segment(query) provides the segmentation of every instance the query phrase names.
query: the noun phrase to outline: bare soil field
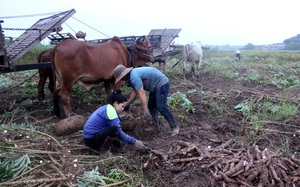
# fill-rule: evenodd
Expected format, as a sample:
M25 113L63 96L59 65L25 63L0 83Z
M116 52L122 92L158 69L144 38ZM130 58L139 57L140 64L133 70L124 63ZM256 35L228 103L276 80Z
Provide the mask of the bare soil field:
M60 121L51 112L52 106L51 93L46 92L48 99L41 102L37 100L37 93L23 98L25 89L20 86L10 90L1 89L0 111L2 128L1 133L1 153L15 150L19 156L26 153L32 156L31 170L20 177L3 182L0 186L73 186L84 172L99 167L99 173L107 174L111 168L116 168L134 176L120 184L108 185L106 186L151 186L155 187L172 186L196 186L246 186L300 186L300 135L299 131L300 113L275 121L261 121L255 124L249 123L241 111L236 110L235 106L245 101L259 101L272 98L273 101L282 100L293 102L299 106L299 86L289 90L279 90L276 86L271 84L263 85L247 81L239 81L233 78L221 77L212 72L205 72L200 78L194 79L189 75L185 80L180 73L169 75L171 86L169 95L176 92L184 93L196 109L194 113L187 113L184 108L179 105L171 108L180 128L180 134L175 137L170 137L170 130L165 120L160 118L160 132L149 130L150 124L141 120L141 107L138 102L130 107L129 111L124 113L124 126L129 124L130 128L124 128L129 134L145 142L151 151L143 153L137 153L131 145L115 145L108 157L100 154L87 148L83 143L81 130L58 137L54 132L54 125ZM100 86L95 89L97 99L88 104L81 104L79 95L72 92L71 106L76 113L86 117L97 108L105 103L104 98L104 89ZM37 128L31 131L25 129L27 123ZM24 124L24 128L19 129L10 124ZM37 75L28 81L37 82ZM15 146L4 146L10 143ZM17 112L17 107L22 112ZM40 155L33 158L32 155ZM235 71L245 71L236 69ZM52 167L48 164L52 162ZM259 128L255 125L260 124Z

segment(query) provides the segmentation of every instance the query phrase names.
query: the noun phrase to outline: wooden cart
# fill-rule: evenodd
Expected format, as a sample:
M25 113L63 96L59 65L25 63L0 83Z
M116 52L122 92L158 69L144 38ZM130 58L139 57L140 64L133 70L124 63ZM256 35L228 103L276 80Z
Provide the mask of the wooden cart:
M76 11L73 9L71 10L56 14L52 16L41 19L28 29L5 28L7 30L24 30L23 34L13 41L6 47L4 45L5 41L5 37L3 33L4 28L2 28L1 23L4 23L0 19L0 73L4 73L28 70L33 69L47 68L51 68L51 63L49 62L40 63L34 62L22 65L16 65L15 62L21 57L47 37L51 42L51 44L55 45L64 40L69 38L74 39L78 39L70 33L61 33L62 29L61 25L75 13ZM155 62L159 62L160 64L164 64L169 56L175 55L182 52L179 50L171 50L174 48L169 48L171 44L178 35L181 29L154 29L149 32L148 37L152 45L153 50L153 54L155 58ZM120 37L121 41L127 46L133 44L139 36L123 36L125 37ZM85 41L91 43L102 43L107 41L112 38L107 38L105 39L101 39L91 40Z

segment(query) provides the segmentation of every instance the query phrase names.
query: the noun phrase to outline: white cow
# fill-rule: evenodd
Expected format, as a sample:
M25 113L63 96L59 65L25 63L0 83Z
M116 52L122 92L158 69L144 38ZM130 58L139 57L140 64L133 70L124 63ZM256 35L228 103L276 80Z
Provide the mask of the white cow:
M183 69L184 79L185 77L187 62L190 62L191 64L191 68L190 70L193 78L198 77L200 77L200 66L202 59L203 54L202 50L201 43L202 42L198 41L197 42L189 44L186 44L183 48ZM197 64L197 65L196 69L194 68L195 64Z

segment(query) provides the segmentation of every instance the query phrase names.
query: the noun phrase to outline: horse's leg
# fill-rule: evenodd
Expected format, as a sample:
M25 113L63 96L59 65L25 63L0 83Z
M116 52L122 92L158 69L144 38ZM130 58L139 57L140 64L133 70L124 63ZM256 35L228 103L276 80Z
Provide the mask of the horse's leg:
M190 72L192 76L192 78L195 78L195 70L194 66L196 62L194 61L192 61L191 64Z
M54 107L53 111L55 115L59 118L61 118L59 103L60 103L60 99L58 93L60 90L59 88L57 91L56 89L53 95L53 101Z
M201 59L198 61L197 62L197 68L196 75L199 79L200 75L200 71Z
M59 85L63 85L62 86L60 89L59 94L58 94L60 98L60 102L63 108L64 112L67 117L70 117L71 114L73 114L73 112L70 106L70 96L73 84L74 83L69 83L64 85L64 83Z
M163 64L163 62L161 61L157 62L159 63L159 69L162 73L164 71Z
M120 81L115 85L112 84L111 81L104 81L104 85L107 98L107 102L109 102L110 94L111 94L113 89L116 90L118 90L120 87L120 83L123 81Z
M165 72L166 68L167 60L164 60L163 65L163 72Z
M40 100L44 100L45 96L44 90L44 86L46 82L47 76L47 72L46 74L45 69L39 69L39 79L40 77L38 84L38 99Z
M55 87L53 75L52 70L50 67L48 70L47 68L47 73L49 78L49 82L48 87L52 94L53 96L54 91L54 87Z
M164 58L162 62L163 64L163 71L162 69L163 73L166 69L166 66L167 62L169 59L169 57L165 57L167 58Z
M185 45L182 52L183 66L183 75L185 80L186 69L187 67L186 68L188 60L188 56L187 52L188 54L187 48Z
M183 60L183 71L184 79L185 79L186 70L187 66L186 68L187 64L187 61L185 60Z

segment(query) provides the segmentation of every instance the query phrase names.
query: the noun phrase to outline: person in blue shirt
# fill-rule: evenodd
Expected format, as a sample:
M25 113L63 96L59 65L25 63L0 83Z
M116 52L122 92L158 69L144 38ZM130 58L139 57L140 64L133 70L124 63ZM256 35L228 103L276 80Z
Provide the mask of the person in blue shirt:
M123 119L119 115L124 109L127 100L125 96L121 94L121 90L118 90L113 92L110 96L110 100L109 104L102 106L92 113L88 120L86 122L83 128L83 138L86 145L92 149L101 151L102 152L107 152L112 141L116 139L116 138L127 144L133 144L139 150L145 150L146 148L142 141L138 140L131 136L130 136L123 131L120 123Z
M122 65L118 65L114 70L114 75L116 80L115 84L119 82L120 80L127 81L127 85L132 88L131 94L126 104L126 107L130 105L134 101L138 95L140 100L142 104L142 108L144 113L144 117L151 119L152 118L153 123L158 130L158 111L162 114L169 124L172 130L171 136L176 136L179 132L179 128L174 118L172 113L169 109L167 105L167 99L169 91L170 85L168 77L163 74L162 72L155 68L151 67L126 68L126 67ZM149 91L149 98L148 103L146 96L145 91Z

